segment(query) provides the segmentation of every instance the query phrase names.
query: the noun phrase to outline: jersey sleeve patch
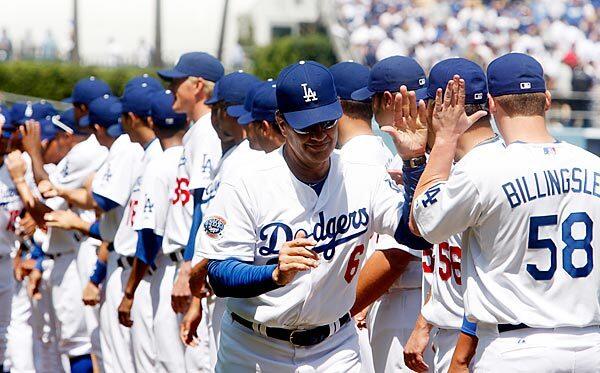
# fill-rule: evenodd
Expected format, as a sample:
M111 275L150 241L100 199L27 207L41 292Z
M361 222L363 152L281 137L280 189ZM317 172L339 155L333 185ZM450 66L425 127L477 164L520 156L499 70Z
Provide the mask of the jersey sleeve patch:
M216 216L211 216L206 219L203 225L203 227L207 236L212 239L220 239L223 235L223 231L226 225L226 221L223 217L215 215Z

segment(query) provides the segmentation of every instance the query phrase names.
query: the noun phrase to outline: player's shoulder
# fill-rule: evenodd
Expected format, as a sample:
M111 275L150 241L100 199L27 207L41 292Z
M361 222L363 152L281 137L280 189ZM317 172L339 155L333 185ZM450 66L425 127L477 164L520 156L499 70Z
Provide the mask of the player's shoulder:
M238 163L231 166L236 168L240 171L233 173L229 173L228 177L221 182L233 185L244 185L249 189L260 189L264 186L265 180L280 180L285 174L286 170L289 170L283 156L283 148L279 148L269 153L250 153L254 155L252 161L242 156L243 160L243 164ZM246 155L250 152L242 152ZM238 157L231 160L234 162Z
M218 143L220 146L220 140L210 120L210 114L208 114L203 116L197 121L190 126L186 134L184 139L184 143L186 147L194 147L199 145L197 144L205 144Z
M575 145L565 142L561 142L557 145L562 151L570 155L571 158L580 159L590 162L600 167L600 157L597 155L587 150Z
M344 160L367 164L389 166L393 156L391 152L384 143L381 137L374 135L359 135L351 139L342 146L339 151Z
M385 164L365 159L354 159L356 158L349 159L341 154L337 149L331 156L331 166L339 169L344 176L344 178L353 178L364 179L368 178L368 175L380 175L385 173L386 168Z
M495 163L503 161L503 155L506 154L506 148L503 142L499 136L495 135L494 137L481 142L464 155L454 166L454 172L458 172L475 173L479 174L486 171L493 171Z

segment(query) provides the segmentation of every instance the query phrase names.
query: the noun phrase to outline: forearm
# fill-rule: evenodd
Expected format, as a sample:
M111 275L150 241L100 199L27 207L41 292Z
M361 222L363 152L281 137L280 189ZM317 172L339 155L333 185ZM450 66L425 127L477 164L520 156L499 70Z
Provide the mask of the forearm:
M209 259L202 259L199 263L194 266L189 273L189 284L194 294L194 289L200 290L204 288L208 271L208 267Z
M449 139L437 138L432 149L425 169L418 182L414 194L414 198L418 197L434 185L444 181L448 180L452 167L456 150L458 137ZM413 216L411 203L409 227L413 233L420 235L419 231Z
M44 163L41 148L35 150L28 153L31 159L32 163L32 169L34 177L36 184L38 184L43 180L48 180L50 175L46 172L44 168Z
M199 189L195 189L193 192L194 209L192 225L189 236L187 244L185 248L183 257L185 261L191 261L193 257L194 253L196 238L197 233L202 221L203 216L201 206L202 208L202 196L204 192L204 188Z
M78 188L76 189L60 189L58 195L63 198L71 205L87 210L97 209L98 207L91 193L87 189L83 188Z
M411 255L399 249L387 249L389 250L375 251L360 271L358 281L356 293L356 298L353 306L350 311L353 316L371 304L387 291L394 282L399 278L408 264Z
M458 338L452 359L449 371L454 373L463 372L467 372L470 370L468 368L472 360L475 355L478 343L478 338L475 336L460 332Z
M404 187L404 203L402 207L402 215L397 229L394 236L397 241L402 244L415 250L423 250L431 247L431 244L424 239L420 237L419 232L412 229L411 224L411 216L412 202L415 196L415 192L418 183L422 178L426 166L418 166L420 167L413 168L403 167L403 175L402 175Z
M222 297L247 298L255 297L280 287L272 278L276 265L266 265L258 266L246 263L233 259L227 259L225 260L209 260L208 265L208 275L212 289L217 296Z
M15 185L20 198L22 200L26 210L30 213L37 225L41 227L45 226L44 214L52 211L52 210L35 197L24 179L19 179L14 182Z
M143 262L136 257L134 260L131 272L124 291L124 296L129 299L133 299L136 290L147 271L149 267L149 265Z

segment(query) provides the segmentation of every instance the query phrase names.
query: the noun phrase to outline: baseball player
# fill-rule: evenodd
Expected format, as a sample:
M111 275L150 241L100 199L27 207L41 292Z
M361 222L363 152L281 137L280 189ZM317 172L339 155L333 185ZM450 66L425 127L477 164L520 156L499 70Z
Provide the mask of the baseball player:
M60 352L69 358L72 371L89 371L92 364L90 354L91 344L83 316L84 311L80 302L73 302L73 299L79 299L82 287L79 277L76 260L79 243L73 232L50 228L48 234L48 238L43 247L45 258L43 265L44 275L43 279L44 285L41 289L41 296L48 302L51 327L55 328ZM87 136L76 133L63 134L70 138L72 147L49 176L43 169L43 158L39 141L39 124L27 122L27 129L22 127L23 145L32 158L34 175L39 179L38 185L47 191L54 189L54 185L73 188L82 186L87 177L98 169L106 157L107 149L101 146L93 135ZM44 202L53 209L64 209L68 206L63 198L55 197ZM40 283L39 275L35 282L30 276L30 285L37 289ZM39 324L35 327L39 329L44 327Z
M184 347L179 338L177 317L170 305L170 298L177 260L175 256L165 255L160 251L166 223L166 214L176 185L177 169L183 150L182 140L187 126L187 118L185 114L178 114L173 111L172 106L174 100L171 91L160 90L151 96L151 123L163 149L162 157L155 157L148 162L140 183L140 194L143 198L136 213L137 217L134 226L138 235L136 256L119 310L119 317L122 324L129 327L133 324L130 313L133 304L140 301L135 295L138 287L144 276L149 277L153 311L153 331L156 347L156 371L177 372L185 371ZM151 268L155 268L151 276L147 276L146 273Z
M211 123L211 109L205 102L212 96L215 83L223 76L224 69L219 61L211 55L201 52L184 53L172 69L159 71L158 75L170 83L169 88L175 94L174 111L186 114L191 123L183 139L184 153L179 164L175 196L167 212L167 221L162 245L163 253L184 256L184 260L178 263L177 274L173 287L171 299L173 310L178 313L186 313L191 300L189 281L193 248L186 251L188 255L183 255L192 231L195 238L195 231L192 226L194 210L199 211L202 191L210 184L222 153L220 141ZM187 348L186 353L186 368L192 370L209 369L208 350L201 351L196 348ZM203 340L208 341L207 328L202 328L205 332Z
M494 60L487 68L490 110L507 145L505 151L491 148L478 152L477 157L464 156L449 178L453 157L457 150L457 139L473 122L473 116L467 117L464 110L464 81L456 77L448 84L443 101L439 92L433 125L438 129L427 169L417 188L418 198L413 205L414 219L413 229L437 244L451 235L462 232L462 275L465 279L464 308L467 319L476 322L479 345L473 362L475 370L519 371L532 368L541 372L569 371L594 372L600 364L597 348L600 342L598 293L599 275L592 263L599 256L592 249L598 244L593 223L600 216L594 207L600 194L591 179L600 169L599 158L573 145L556 142L546 129L544 114L550 105L550 96L546 89L541 65L534 58L518 53L510 53ZM489 167L494 164L507 164L511 167Z
M244 105L235 105L227 107L227 114L238 119L238 123L246 127L247 138L251 149L257 150L261 150L268 153L280 147L285 141L275 120L276 102L275 90L276 86L276 82L272 79L268 79L267 81L257 85L248 92Z
M407 204L403 203L402 194L384 170L370 165L345 162L333 151L337 142L337 122L342 112L331 74L324 66L312 61L301 61L284 69L279 75L276 89L278 112L276 119L287 141L282 148L269 154L259 163L232 181L222 182L208 210L200 231L200 254L208 260L208 273L211 286L218 296L227 298L227 310L221 323L221 336L216 371L250 370L275 371L313 369L319 371L334 369L342 371L359 371L361 366L357 337L348 312L354 301L357 270L364 255L365 245L373 232L393 234L401 241L412 241L412 236L404 233ZM418 139L406 137L403 146L398 149L401 155L408 158L423 156L425 146ZM405 169L405 173L413 175L419 170Z
M374 238L374 252L365 263L360 273L357 288L357 297L351 313L355 314L373 303L367 317L367 321L373 355L374 367L376 372L407 370L403 360L403 349L410 335L421 306L421 252L400 246L391 236L379 235ZM423 69L411 58L400 56L394 56L385 59L374 65L367 81L362 88L353 92L351 98L355 100L363 100L372 99L372 107L375 119L385 132L395 120L403 120L413 127L426 124L426 106L421 100L425 94L426 78ZM387 167L391 169L401 169L403 160L399 157L387 162ZM417 133L421 139L425 141L427 130L423 129Z
M228 107L242 104L253 87L260 83L255 76L239 71L223 76L216 84L212 97L205 102L211 106L211 120L221 142L221 148L225 151L220 160L213 180L209 186L205 189L200 201L200 209L194 212L193 222L202 221L202 214L216 194L223 178L231 174L239 173L246 165L250 165L257 161L260 155L265 155L260 151L252 150L246 140L246 131L245 126L240 125L235 117L230 116L227 112ZM199 343L202 349L209 351L202 363L205 370L213 371L216 363L220 329L220 323L224 309L224 302L207 291L194 293L193 306L189 309L181 328L184 341L191 346L196 345L195 341L190 341L195 334L200 333ZM197 282L194 288L204 288L205 278L195 278L191 276L190 282ZM203 259L194 254L192 264L204 269L207 261L203 260L201 264L197 264ZM202 316L198 327L199 333L195 330L192 324L188 325L187 321L194 321L195 325ZM195 267L192 273L205 273L205 271ZM198 298L200 298L201 307L199 307Z
M106 94L112 95L111 90L107 83L93 76L80 79L74 86L71 97L66 100L72 102L74 110L74 117L76 125L80 126L80 120L86 116L89 112L89 105L93 100Z
M461 326L464 312L462 298L461 257L461 235L455 235L433 247L432 287L419 316L405 350L405 361L408 367L416 371L425 371L429 368L423 359L423 354L430 338L430 331L434 325L438 330L432 334L432 343L435 353L432 369L436 372L448 372L451 360ZM427 93L428 103L428 123L432 122L435 94L438 89L445 89L448 81L457 73L465 80L465 112L470 115L480 110L487 110L487 82L483 70L474 62L461 58L450 58L437 63L430 71ZM458 139L460 145L455 157L457 165L467 153L474 152L470 157L477 157L476 153L488 147L504 147L499 137L493 132L488 115L475 123ZM433 130L427 145L432 148L435 137Z

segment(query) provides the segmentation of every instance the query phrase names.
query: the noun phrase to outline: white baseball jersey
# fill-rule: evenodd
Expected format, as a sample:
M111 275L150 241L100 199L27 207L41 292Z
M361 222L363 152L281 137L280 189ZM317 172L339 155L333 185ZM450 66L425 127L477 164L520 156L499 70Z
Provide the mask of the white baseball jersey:
M390 165L394 156L383 141L381 137L374 135L360 135L354 137L346 142L340 149L340 153L344 160L352 162L366 163L370 163L383 166L387 169Z
M465 313L470 320L488 324L523 323L532 327L551 328L566 326L581 327L600 324L600 270L593 265L600 261L600 251L593 249L600 247L600 161L598 157L578 147L565 143L530 144L514 143L503 149L499 146L480 146L470 151L456 166L448 181L432 187L415 201L414 213L419 228L424 237L431 242L441 242L453 234L462 232L462 274L466 284L464 296Z
M318 243L314 249L321 258L319 266L314 270L298 273L290 284L257 297L245 299L228 298L227 305L230 310L249 320L254 320L267 326L304 327L326 324L336 321L350 309L354 302L358 269L365 254L365 246L374 232L393 235L399 224L403 202L403 194L383 168L367 164L344 162L336 152L332 153L329 173L319 195L308 185L300 181L292 174L283 157L283 148L264 156L260 164L234 181L222 181L218 193L211 203L199 233L201 241L200 249L202 257L219 260L233 258L259 265L276 263L281 245L293 239L298 231L304 231L307 237L315 239Z
M424 318L430 323L439 328L448 329L461 329L464 314L463 301L463 291L461 273L461 246L460 235L453 235L447 241L434 245L432 250L433 254L433 266L431 274L430 300L424 305L421 312Z
M97 171L105 161L108 155L108 149L100 144L92 133L86 140L75 145L57 165L53 172L48 176L51 183L59 187L71 189L82 188L89 176ZM49 238L41 248L47 253L52 254L63 252L74 251L79 246L78 237L74 231L53 228L49 228L48 232ZM55 210L64 210L68 208L67 202L59 196L46 200L47 206Z
M137 207L136 218L134 224L134 230L150 229L157 235L163 236L166 224L167 211L173 196L170 196L176 184L177 172L179 161L183 152L183 146L174 146L165 149L160 157L155 157L148 162L141 180L141 189L139 194L142 198Z
M16 226L21 212L24 206L16 188L11 178L6 166L3 162L0 166L0 256L10 254L16 247L16 242L18 238L15 233ZM31 169L31 159L27 153L23 153L23 157L27 165L27 170L25 175L25 179L31 190L34 194L37 188L33 179L33 175Z
M131 192L136 178L136 173L131 171L139 168L144 154L144 150L139 144L132 142L127 134L123 134L116 139L109 150L109 154L106 161L98 171L94 177L92 188L93 193L117 203L119 206L112 209L102 215L100 222L100 233L103 240L107 242L113 242Z
M202 211L204 215L209 208L212 201L216 195L221 183L229 181L235 183L240 174L247 172L251 167L255 167L265 156L264 152L251 149L248 141L246 140L228 150L220 159L216 174L213 181L205 190L202 197ZM197 235L195 243L194 256L191 264L194 265L201 261L202 257L200 251L201 244L200 235Z
M176 186L173 193L174 197L171 201L167 214L167 223L163 240L163 253L170 253L183 249L187 245L193 218L193 209L194 205L192 189L207 188L215 174L222 154L220 141L210 121L211 116L209 112L189 127L183 139L184 151L179 163Z
M148 163L153 159L162 155L163 151L159 140L155 138L151 143L146 146L143 157L137 168L131 170L135 177L129 198L120 222L119 227L116 233L113 245L117 253L124 256L132 256L135 254L137 242L137 234L134 229L134 224L137 217L138 209L138 205L144 201L141 201L142 196L140 192L142 176Z

